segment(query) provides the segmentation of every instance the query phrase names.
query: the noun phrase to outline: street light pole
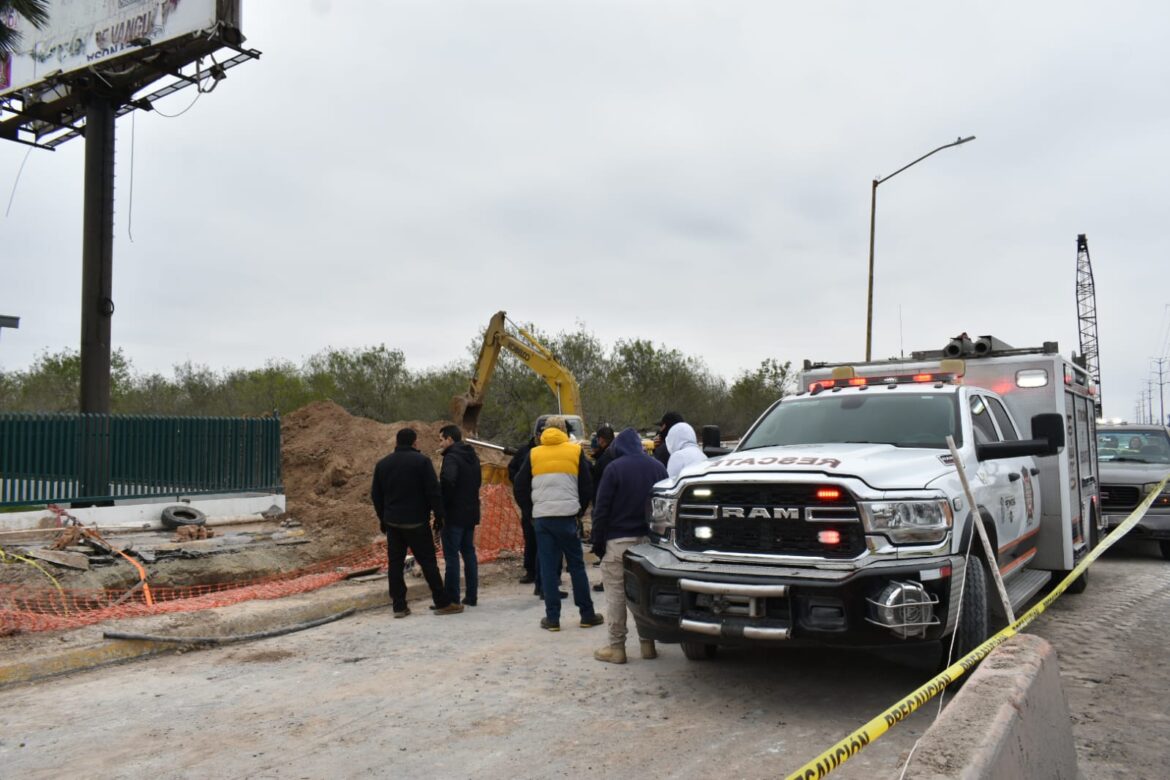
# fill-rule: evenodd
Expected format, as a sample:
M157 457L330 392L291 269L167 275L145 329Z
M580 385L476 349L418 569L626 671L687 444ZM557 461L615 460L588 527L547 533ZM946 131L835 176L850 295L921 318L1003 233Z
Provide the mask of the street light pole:
M871 361L873 303L874 265L874 248L876 205L876 194L878 185L942 150L974 140L975 136L960 137L955 141L941 146L907 164L885 177L880 177L872 179L871 202L871 215L869 253L869 271L867 301L866 350L866 361Z

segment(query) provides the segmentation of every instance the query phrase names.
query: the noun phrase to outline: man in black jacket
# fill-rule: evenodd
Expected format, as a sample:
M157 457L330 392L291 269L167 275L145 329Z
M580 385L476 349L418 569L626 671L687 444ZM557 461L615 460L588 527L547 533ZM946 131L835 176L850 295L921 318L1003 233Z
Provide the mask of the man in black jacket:
M436 525L441 527L443 513L435 470L430 460L413 447L418 435L410 427L397 431L395 450L376 464L371 489L371 499L379 518L381 530L386 534L388 550L388 586L395 618L404 618L411 613L406 601L404 570L406 554L408 547L421 569L431 592L436 615L461 613L464 608L446 595L437 565L433 539L429 524L430 514L434 513Z
M521 526L524 542L523 557L524 575L519 581L523 584L531 584L536 582L538 573L536 559L537 544L530 509L521 505ZM529 452L538 443L535 434L525 444L518 448L508 465L509 478L513 486L513 494L515 499L515 479Z
M477 554L474 543L475 526L480 523L480 501L481 471L479 459L472 447L462 440L462 431L456 425L447 425L440 429L440 442L443 458L439 477L444 518L444 524L441 534L444 558L446 563L445 588L447 595L453 603L460 604L460 558L462 558L466 581L466 589L462 604L469 606L477 606L478 579Z

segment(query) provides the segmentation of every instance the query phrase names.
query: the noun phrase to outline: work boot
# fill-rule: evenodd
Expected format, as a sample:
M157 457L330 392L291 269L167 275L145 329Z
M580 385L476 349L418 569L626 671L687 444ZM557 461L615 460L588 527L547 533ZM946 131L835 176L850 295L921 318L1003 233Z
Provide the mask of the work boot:
M628 661L624 644L611 644L595 651L593 655L595 659L599 661L617 664L624 664Z
M448 615L462 613L464 610L464 605L456 603L452 603L444 607L434 610L434 615Z
M655 642L654 640L642 639L640 641L641 658L646 659L654 659L658 657Z
M393 614L394 618L405 618L411 614L411 610L407 607L400 610L395 610Z
M598 614L594 614L591 618L582 618L579 624L581 628L588 628L600 625L604 623L604 619L602 615Z

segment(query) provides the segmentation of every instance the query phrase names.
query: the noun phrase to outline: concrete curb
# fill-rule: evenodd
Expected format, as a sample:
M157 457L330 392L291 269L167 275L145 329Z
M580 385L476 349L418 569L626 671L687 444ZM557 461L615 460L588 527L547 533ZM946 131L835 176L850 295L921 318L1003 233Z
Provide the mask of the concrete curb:
M374 582L359 583L343 581L309 593L274 600L250 601L200 612L202 627L177 630L172 626L177 616L196 613L177 613L106 622L61 635L62 648L52 652L39 652L35 658L21 657L11 652L0 654L0 688L82 670L149 656L191 650L193 645L168 642L105 639L101 633L109 630L170 636L232 636L271 630L332 616L349 609L363 611L390 606L386 583L384 579ZM408 582L407 597L411 601L430 596L426 582Z
M1072 780L1079 777L1069 708L1060 680L1056 653L1048 642L1034 635L1018 634L988 656L920 740L904 778L912 780L1027 778L1061 778Z

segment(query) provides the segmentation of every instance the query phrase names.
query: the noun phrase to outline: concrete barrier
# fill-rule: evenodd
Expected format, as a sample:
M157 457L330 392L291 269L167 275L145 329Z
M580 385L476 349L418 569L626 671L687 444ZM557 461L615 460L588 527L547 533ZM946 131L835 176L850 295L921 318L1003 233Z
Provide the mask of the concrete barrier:
M1012 778L1074 780L1079 777L1069 709L1061 683L1057 657L1051 645L1042 638L1020 633L989 654L919 742L904 777L908 780L983 780L1000 780Z

